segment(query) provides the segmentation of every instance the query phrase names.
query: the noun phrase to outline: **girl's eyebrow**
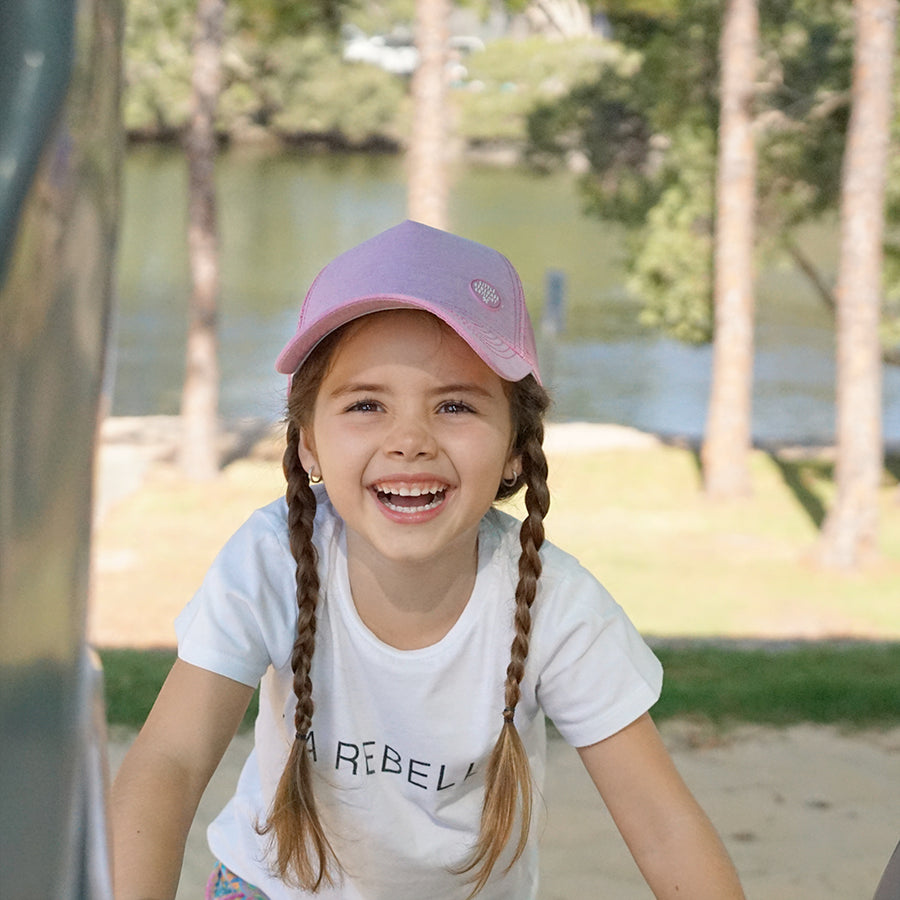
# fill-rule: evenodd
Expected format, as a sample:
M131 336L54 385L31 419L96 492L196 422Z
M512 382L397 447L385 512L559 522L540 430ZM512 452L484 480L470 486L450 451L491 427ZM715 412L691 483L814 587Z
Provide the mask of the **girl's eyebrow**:
M431 396L461 394L472 394L488 398L494 396L489 390L475 382L461 382L441 385L428 391ZM335 398L355 394L368 394L389 393L390 391L385 385L374 383L351 382L337 386L329 395Z
M470 382L462 382L443 385L428 392L433 395L454 394L473 394L488 398L494 396L488 389L476 383Z
M363 393L365 394L384 393L387 389L382 385L370 383L365 383L351 382L338 386L330 392L330 396L336 398L347 395Z

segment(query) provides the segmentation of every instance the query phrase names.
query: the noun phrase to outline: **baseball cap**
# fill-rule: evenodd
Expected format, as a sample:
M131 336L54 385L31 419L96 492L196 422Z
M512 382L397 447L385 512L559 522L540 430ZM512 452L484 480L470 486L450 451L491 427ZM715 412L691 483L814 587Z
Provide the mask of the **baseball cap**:
M442 320L464 339L485 363L505 380L518 381L531 373L540 382L535 341L520 279L511 263L502 254L486 246L408 219L338 256L322 269L309 289L302 306L296 332L279 356L276 365L277 372L293 375L322 338L344 324L374 311L409 308L425 310Z

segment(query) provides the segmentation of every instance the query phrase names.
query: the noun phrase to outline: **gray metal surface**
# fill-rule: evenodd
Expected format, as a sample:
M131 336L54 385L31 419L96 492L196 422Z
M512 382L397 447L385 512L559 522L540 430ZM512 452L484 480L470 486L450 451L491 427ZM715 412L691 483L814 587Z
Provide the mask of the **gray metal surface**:
M22 900L111 897L102 804L105 741L99 671L84 642L88 585L93 457L111 304L112 265L117 222L121 144L119 97L122 13L117 0L0 0L0 740L0 848L4 888Z
M899 842L888 863L880 881L873 900L900 900L900 844Z

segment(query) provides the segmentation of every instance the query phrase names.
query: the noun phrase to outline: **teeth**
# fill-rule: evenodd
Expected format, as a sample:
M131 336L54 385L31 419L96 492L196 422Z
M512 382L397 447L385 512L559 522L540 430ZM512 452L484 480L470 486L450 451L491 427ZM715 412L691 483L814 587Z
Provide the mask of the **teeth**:
M406 514L412 514L419 513L433 509L440 505L443 501L444 497L443 492L435 494L435 499L425 505L410 507L400 506L396 505L385 499L381 501L386 507L396 512Z
M414 485L383 483L374 485L380 502L387 508L393 511L407 515L411 515L435 509L444 502L448 486L443 483L437 483ZM426 502L416 502L419 498ZM404 503L400 502L403 497Z
M416 497L429 494L441 494L446 489L442 486L434 485L423 487L384 486L380 485L376 488L380 493L410 497Z

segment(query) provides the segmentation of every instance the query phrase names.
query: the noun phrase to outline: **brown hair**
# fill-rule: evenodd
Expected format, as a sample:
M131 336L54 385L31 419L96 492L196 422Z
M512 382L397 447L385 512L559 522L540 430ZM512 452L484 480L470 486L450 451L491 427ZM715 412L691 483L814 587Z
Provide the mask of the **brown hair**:
M326 373L343 329L326 336L294 376L288 400L287 419L287 445L283 456L291 550L298 566L296 575L298 615L297 634L292 656L293 685L297 700L295 719L296 736L267 820L259 833L271 835L275 850L274 873L285 882L314 893L324 884L334 884L340 865L316 810L307 737L312 723L313 705L310 669L314 649L319 586L316 551L312 541L316 499L298 455L301 430L310 424L318 389ZM482 890L519 820L519 836L508 870L524 851L530 829L533 787L528 757L514 722L529 644L532 605L541 571L539 551L544 539L543 520L549 508L546 459L543 450L543 416L550 402L547 393L531 375L521 381L507 384L514 436L513 450L521 459L521 473L514 484L500 484L495 500L508 499L525 486L526 517L520 528L519 578L515 594L515 633L506 675L502 728L488 761L480 833L469 859L452 871L468 875L474 886L470 898Z

